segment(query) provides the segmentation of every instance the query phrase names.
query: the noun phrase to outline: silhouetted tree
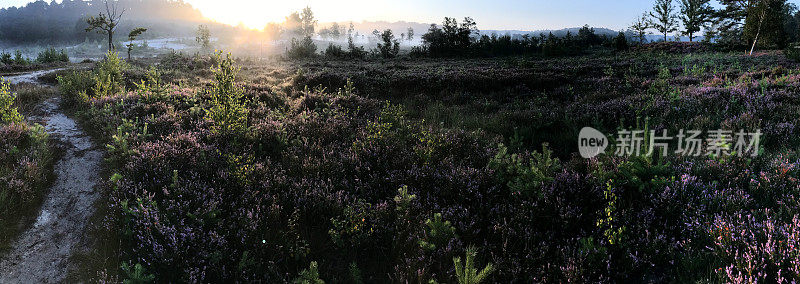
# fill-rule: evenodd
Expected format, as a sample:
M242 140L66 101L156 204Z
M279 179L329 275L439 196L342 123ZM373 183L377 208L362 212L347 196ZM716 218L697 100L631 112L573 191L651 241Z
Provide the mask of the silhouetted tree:
M211 42L210 44L211 35L208 26L204 25L199 25L197 30L196 33L196 42L201 45L201 50L204 52L210 52L211 50Z
M135 45L134 42L135 39L142 34L148 30L146 28L138 27L140 28L136 28L129 33L128 38L129 44L128 42L127 49L128 59L130 62L131 58L131 53Z
M285 18L284 24L284 29L290 32L295 35L303 35L304 30L303 28L302 19L299 12L294 12Z
M588 46L596 45L601 43L600 37L596 35L594 28L589 27L588 25L584 25L583 27L579 29L578 34L578 39L581 45Z
M391 29L386 29L381 35L382 43L377 43L377 48L380 54L384 58L391 58L396 57L399 52L399 42L395 38Z
M786 43L792 43L798 41L798 32L800 32L800 12L798 12L798 8L795 4L791 3L787 3L784 5L783 18L784 29L786 36Z
M301 11L300 18L300 24L301 22L300 30L302 35L306 37L310 37L314 35L317 22L314 17L313 13L310 7L306 7Z
M354 26L354 25L351 21L349 24L349 26L347 32L347 34L348 38L352 40L355 31Z
M685 35L689 36L690 42L692 42L695 34L699 32L704 25L708 22L713 12L713 10L710 5L710 0L681 0L680 3L681 14L680 18L683 24L684 29L682 33Z
M430 54L434 56L450 56L463 54L469 50L473 42L473 36L478 34L477 24L472 19L468 17L459 25L456 19L452 18L446 17L441 28L434 24L431 25L427 33L422 36L423 44Z
M88 26L85 30L86 32L95 31L108 36L108 51L114 51L113 39L113 35L125 12L125 8L118 12L116 2L109 4L108 0L104 1L105 7L105 13L101 13L96 17L93 16L87 19Z
M342 27L336 22L334 22L330 28L332 38L336 40L340 39L342 35Z
M283 30L279 24L273 23L269 23L265 26L264 31L264 35L267 39L274 40L279 38L283 32Z
M639 17L638 17L630 27L630 28L635 34L639 42L639 44L643 44L647 33L650 28L650 25L648 19L647 14L643 14Z
M413 28L409 27L407 30L406 36L408 41L413 41L414 35L415 35L414 30Z
M617 36L615 37L613 41L614 45L616 51L623 51L628 50L629 47L626 36L623 32L619 32Z
M665 43L667 41L667 37L669 33L677 31L678 25L677 18L675 14L675 7L673 4L672 0L656 0L652 11L649 13L650 17L650 26L663 34Z

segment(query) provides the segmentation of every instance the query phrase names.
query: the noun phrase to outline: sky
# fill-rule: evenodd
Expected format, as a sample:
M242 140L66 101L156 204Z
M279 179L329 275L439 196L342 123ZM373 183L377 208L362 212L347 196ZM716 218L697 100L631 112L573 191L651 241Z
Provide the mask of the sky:
M445 16L454 17L460 19L469 15L477 22L480 29L487 30L527 30L558 29L586 25L621 30L626 28L641 14L651 9L653 0L435 0L338 0L211 0L184 0L199 9L206 17L219 22L234 25L241 23L250 28L262 28L267 22L281 22L288 13L310 6L320 22L375 21L403 21L427 23L440 23ZM24 5L32 0L0 0L0 7ZM800 0L790 0L797 5Z

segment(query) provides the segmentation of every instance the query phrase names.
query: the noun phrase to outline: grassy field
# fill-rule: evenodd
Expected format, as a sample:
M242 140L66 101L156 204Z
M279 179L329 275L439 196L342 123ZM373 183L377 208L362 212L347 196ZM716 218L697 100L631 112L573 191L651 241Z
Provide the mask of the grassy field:
M680 282L777 281L800 277L797 259L800 254L800 190L797 146L800 68L777 51L748 56L725 53L668 54L643 51L562 58L436 59L409 59L358 61L260 61L174 55L132 64L102 61L94 70L63 74L59 80L64 102L108 148L110 232L119 232L118 263L107 272L122 279L156 279L160 282L291 281L317 276L332 283L419 282L453 282L462 265L480 270L491 264L488 279L493 282ZM578 132L587 125L609 134L623 128L677 132L681 129L763 131L758 157L657 155L619 158L611 153L585 160L578 155Z

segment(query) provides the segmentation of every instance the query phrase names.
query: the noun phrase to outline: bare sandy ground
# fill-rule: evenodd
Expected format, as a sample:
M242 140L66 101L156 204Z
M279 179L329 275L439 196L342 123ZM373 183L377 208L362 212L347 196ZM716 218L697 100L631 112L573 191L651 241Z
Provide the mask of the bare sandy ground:
M41 115L28 117L29 121L43 122L48 133L62 145L63 154L55 166L56 180L46 196L39 214L34 224L20 235L6 255L0 257L0 283L62 283L66 278L69 256L83 249L78 246L87 236L86 230L88 222L94 211L93 203L100 197L95 187L100 181L100 167L102 160L102 151L94 145L88 136L78 128L75 121L64 114L59 108L60 98L51 98L40 107ZM4 78L12 83L35 82L37 77L56 70L36 72Z

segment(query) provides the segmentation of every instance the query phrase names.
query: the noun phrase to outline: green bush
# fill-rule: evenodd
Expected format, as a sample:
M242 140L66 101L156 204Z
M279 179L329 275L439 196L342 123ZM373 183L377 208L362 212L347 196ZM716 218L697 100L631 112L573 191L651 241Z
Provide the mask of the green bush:
M93 74L88 71L75 71L57 77L60 92L63 99L63 103L67 106L71 107L83 104L87 102L91 94L89 93L94 87L95 83Z
M113 95L124 91L124 78L123 73L130 67L123 59L119 58L117 52L109 51L106 55L105 59L97 63L95 70L94 79L93 96L100 98Z
M14 58L11 62L10 64L19 65L28 65L31 63L28 59L24 57L21 51L17 50L14 54Z
M155 280L155 276L152 274L147 274L144 268L140 263L136 263L135 265L131 265L126 262L122 262L121 268L127 278L123 280L123 284L140 284L151 283Z
M7 65L10 65L14 63L14 61L11 54L6 52L2 52L1 54L0 52L0 63Z
M222 59L222 51L216 54L218 66L212 69L215 77L213 90L210 91L211 95L211 100L208 108L205 109L206 115L206 119L214 123L211 128L212 132L228 134L237 133L242 131L246 128L248 113L247 107L243 101L244 97L244 91L240 86L236 86L235 81L238 68L234 67L234 61L229 53Z
M289 49L287 52L287 56L292 59L296 59L309 58L314 57L316 54L317 47L311 38L307 36L301 40L293 39L291 40L291 44Z
M357 59L363 59L365 58L367 53L364 48L363 46L356 46L353 41L353 37L349 37L348 42L348 55L350 58Z
M9 84L4 81L0 81L0 124L21 123L23 118L21 114L18 111L13 105L16 98L16 95L11 92Z
M785 51L785 56L789 59L796 61L800 61L800 43L794 43L789 45Z
M323 54L327 57L334 58L344 58L348 55L341 46L331 43L326 49Z
M534 192L546 182L551 181L554 175L561 167L558 159L552 157L552 152L544 144L542 153L533 152L529 160L518 154L508 154L508 148L504 145L500 144L498 153L489 163L489 168L495 170L499 180L505 183L512 192L517 193L529 193Z
M53 46L43 51L39 52L38 56L36 60L39 63L47 64L48 63L65 62L69 62L69 58L67 54L63 49L59 52Z
M487 264L480 272L475 266L475 258L477 255L477 249L474 247L467 247L465 258L463 265L460 257L453 258L458 284L478 284L483 282L495 269L492 263Z
M626 36L623 32L619 32L619 33L613 40L614 47L616 51L625 51L629 49L629 45Z
M318 266L317 262L313 261L309 264L309 268L301 271L298 277L293 280L292 283L297 284L324 284L325 282L319 278Z
M425 231L425 239L419 241L420 247L427 250L434 250L438 247L446 246L452 239L457 237L455 230L450 221L444 221L441 213L435 213L433 219L427 219L425 223L427 227Z
M381 34L382 43L377 43L377 49L382 58L393 58L397 56L399 52L399 41L395 39L394 34L393 36L392 30L388 29Z

